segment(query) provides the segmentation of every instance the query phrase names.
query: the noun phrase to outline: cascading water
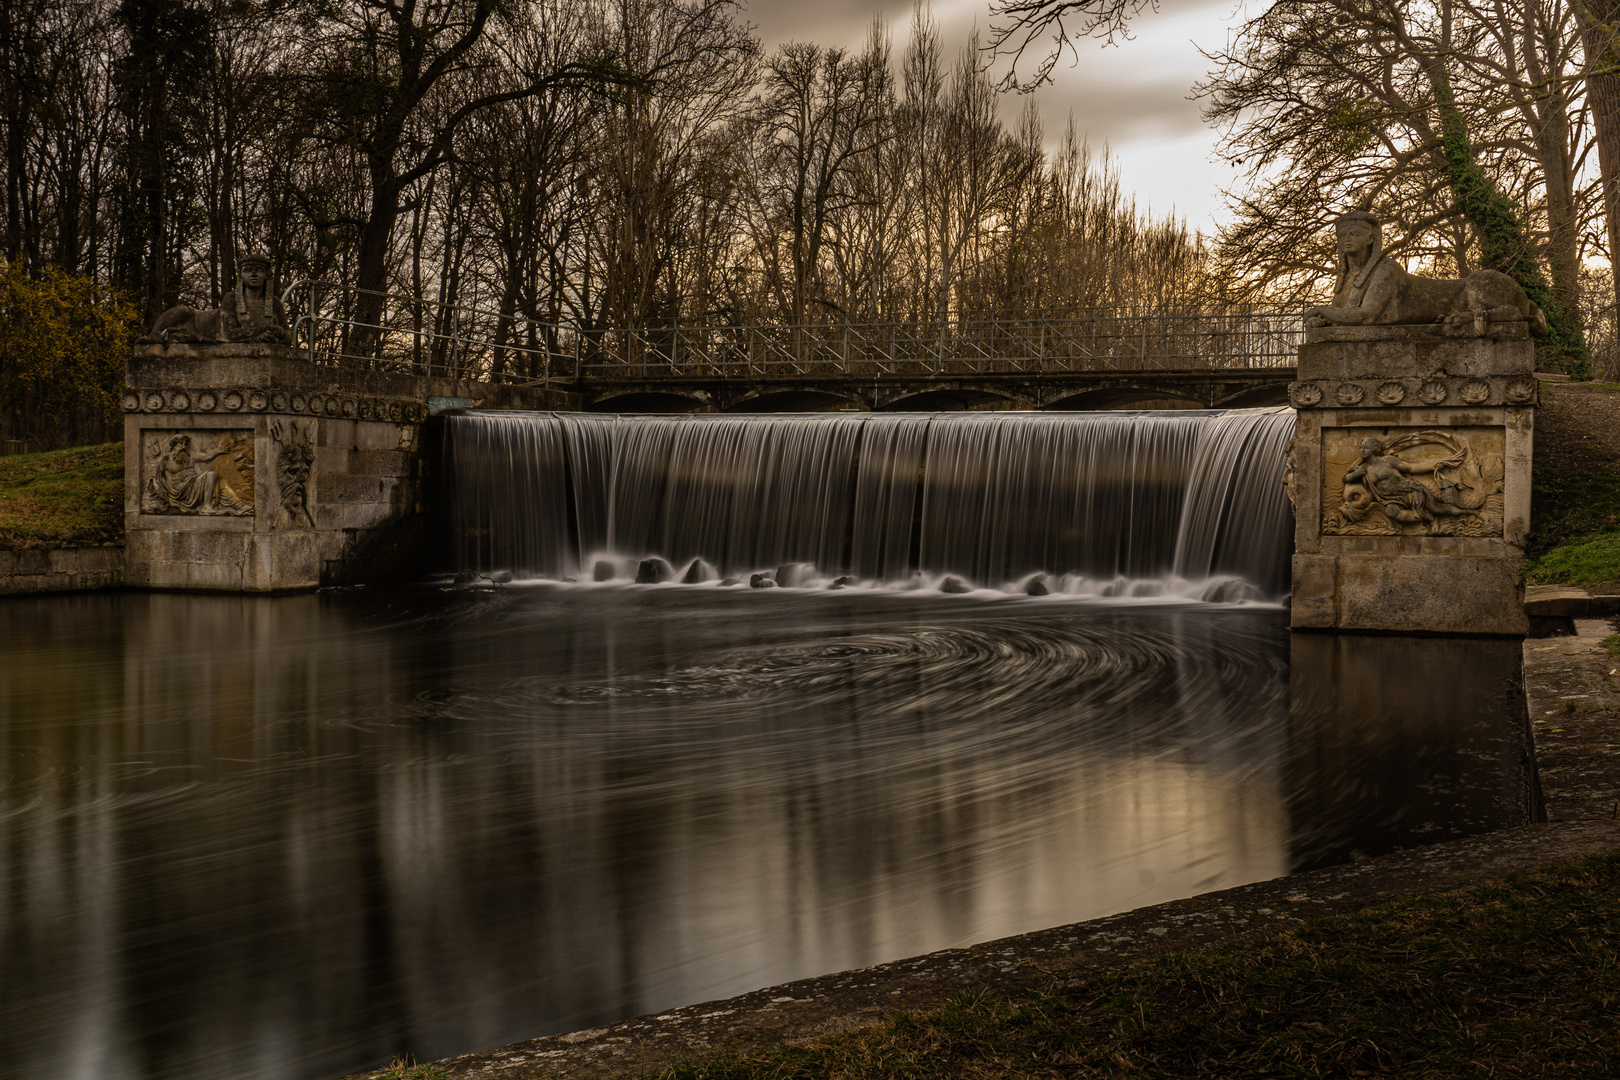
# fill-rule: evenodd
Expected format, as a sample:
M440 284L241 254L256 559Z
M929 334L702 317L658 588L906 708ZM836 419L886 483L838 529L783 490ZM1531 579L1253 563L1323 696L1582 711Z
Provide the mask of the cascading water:
M444 457L455 569L549 578L634 575L639 560L657 557L689 581L797 567L800 582L847 574L864 582L914 582L950 575L980 588L1026 588L1040 574L1039 591L1152 593L1163 589L1213 599L1285 594L1292 523L1280 477L1294 415L1286 408L1224 412L621 416L466 412L444 416Z

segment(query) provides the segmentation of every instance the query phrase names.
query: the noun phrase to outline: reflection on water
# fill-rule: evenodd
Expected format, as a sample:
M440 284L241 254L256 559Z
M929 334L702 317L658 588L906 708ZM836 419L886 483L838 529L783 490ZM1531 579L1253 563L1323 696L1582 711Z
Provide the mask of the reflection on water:
M23 1077L324 1077L379 1064L398 1053L441 1056L1279 875L1295 867L1524 820L1530 812L1527 735L1510 693L1516 665L1480 644L1295 637L1290 710L1290 639L1279 612L662 588L542 588L490 592L382 591L261 599L126 594L6 601L0 619L0 1075Z

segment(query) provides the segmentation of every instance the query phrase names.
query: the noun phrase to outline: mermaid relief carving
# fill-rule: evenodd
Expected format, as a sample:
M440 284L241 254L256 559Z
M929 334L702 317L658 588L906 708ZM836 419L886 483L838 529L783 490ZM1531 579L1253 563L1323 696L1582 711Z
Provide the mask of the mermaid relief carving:
M1477 433L1426 429L1384 438L1347 428L1325 431L1324 449L1330 466L1344 461L1350 440L1356 438L1353 463L1341 473L1325 468L1323 481L1332 483L1336 474L1339 490L1324 498L1324 535L1406 534L1464 536L1492 536L1501 534L1503 459L1499 449L1476 449Z

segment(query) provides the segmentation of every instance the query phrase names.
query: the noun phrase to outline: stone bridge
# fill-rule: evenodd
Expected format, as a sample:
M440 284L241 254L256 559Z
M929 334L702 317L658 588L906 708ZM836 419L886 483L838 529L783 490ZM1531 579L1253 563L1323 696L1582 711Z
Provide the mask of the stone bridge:
M592 330L552 325L499 334L457 321L453 335L417 327L363 326L318 311L313 290L293 329L309 359L336 366L435 374L527 386L567 395L568 406L607 412L700 412L927 411L972 409L1095 410L1142 408L1236 408L1286 404L1303 329L1297 312L1234 306L1180 310L1096 310L912 322L777 321ZM355 336L367 338L370 352L350 356L345 343ZM294 311L293 294L302 283L283 298Z
M573 362L574 390L587 410L617 412L1019 409L1089 410L1140 407L1220 408L1286 404L1286 385L1293 379L1301 325L1296 314L1244 310L1219 313L1104 315L959 321L947 324L902 323L643 328L587 335Z
M1236 408L1287 404L1287 386L1295 377L1294 366L1247 370L991 372L963 375L762 372L752 376L741 373L655 375L648 373L586 371L572 387L586 410L612 412L801 412L835 410L874 411L929 411L975 409L1090 410L1179 407Z

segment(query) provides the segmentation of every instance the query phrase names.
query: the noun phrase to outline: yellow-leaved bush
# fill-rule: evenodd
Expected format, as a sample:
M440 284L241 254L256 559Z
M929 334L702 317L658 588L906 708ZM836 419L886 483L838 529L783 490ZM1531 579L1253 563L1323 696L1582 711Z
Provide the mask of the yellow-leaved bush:
M110 288L87 277L50 268L32 275L19 262L0 259L0 438L24 440L31 451L98 443L120 438L118 422L125 364L136 329L136 309Z

